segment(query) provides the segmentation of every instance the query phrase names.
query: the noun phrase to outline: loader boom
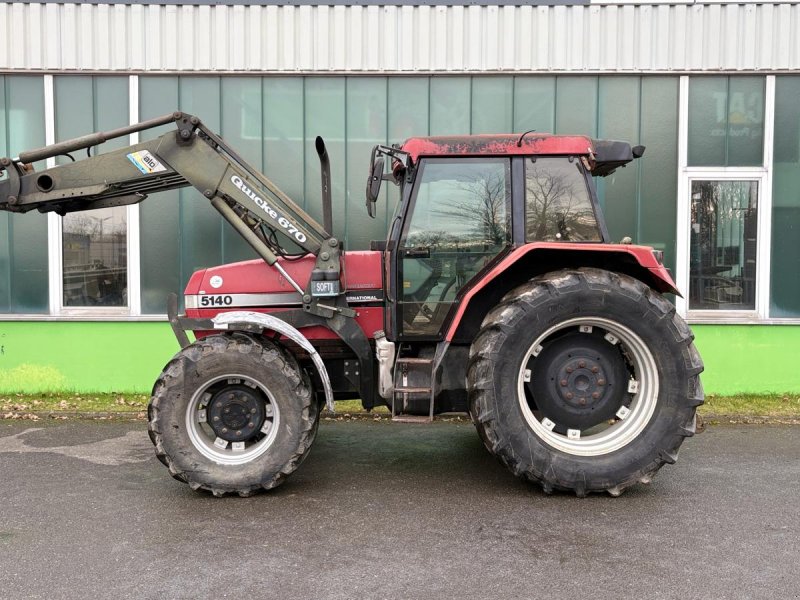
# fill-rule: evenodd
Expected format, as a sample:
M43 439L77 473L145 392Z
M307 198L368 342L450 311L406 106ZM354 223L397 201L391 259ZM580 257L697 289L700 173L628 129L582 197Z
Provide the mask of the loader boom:
M0 210L23 213L32 210L59 214L138 203L152 193L190 186L195 187L269 265L274 266L303 297L305 311L324 317L340 314L352 316L346 306L335 306L329 301L320 305L319 298L339 296L340 255L341 245L331 234L329 221L324 228L260 172L248 163L195 116L177 112L161 117L108 132L95 133L22 153L16 159L0 158L0 173L7 171L7 177L0 181ZM287 274L277 259L287 253L276 234L288 239L296 246L318 258L311 280L303 287ZM84 148L89 149L108 140L155 128L169 123L175 123L178 130L163 134L151 140L106 153L75 160L69 153ZM31 163L61 155L71 158L73 162L37 171ZM323 182L327 177L327 157L322 140L318 138L317 149L323 159ZM327 192L322 195L325 202L330 203L330 196ZM330 215L330 206L323 208L323 214Z

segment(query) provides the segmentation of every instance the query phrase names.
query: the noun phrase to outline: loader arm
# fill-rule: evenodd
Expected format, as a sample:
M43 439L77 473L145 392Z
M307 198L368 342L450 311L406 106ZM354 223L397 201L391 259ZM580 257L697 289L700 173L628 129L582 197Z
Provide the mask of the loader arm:
M331 234L330 206L322 208L326 223L322 226L194 116L179 112L108 132L91 134L22 153L16 158L0 158L0 176L4 171L8 174L0 183L0 210L23 213L34 210L59 214L138 203L152 193L191 186L199 190L248 243L265 262L277 269L303 298L304 311L328 319L336 315L354 316L355 312L348 308L339 288L341 245ZM277 234L287 238L295 245L316 256L316 265L309 282L295 283L278 261L278 256L286 253ZM106 153L75 160L69 153L99 145L108 140L155 128L170 123L176 124L177 129L150 140ZM73 162L37 171L32 166L35 162L62 155L72 158ZM323 157L324 144L318 137L317 149ZM330 195L324 192L322 201L330 203ZM327 168L327 158L323 162L323 171Z

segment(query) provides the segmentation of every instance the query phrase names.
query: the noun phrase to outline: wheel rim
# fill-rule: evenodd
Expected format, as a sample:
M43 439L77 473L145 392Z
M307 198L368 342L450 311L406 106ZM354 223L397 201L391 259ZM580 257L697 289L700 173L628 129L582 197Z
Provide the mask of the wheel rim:
M273 396L266 387L253 378L242 375L226 375L209 380L193 394L186 411L186 425L191 443L205 457L220 464L239 465L248 463L263 455L275 441L280 423L280 410Z
M569 454L581 456L597 456L616 451L636 439L652 418L657 404L659 386L658 373L654 357L642 339L628 328L614 321L598 317L580 317L565 321L548 329L534 340L523 358L518 375L518 395L521 411L533 433L551 447ZM560 349L565 339L578 340L578 335L587 336L587 343L577 345L577 351L571 355ZM613 373L619 379L619 366L624 366L622 381L615 381L617 391L607 392ZM582 430L593 413L599 421ZM543 372L549 375L544 383L535 378ZM537 370L537 359L547 364ZM599 343L608 345L604 350Z

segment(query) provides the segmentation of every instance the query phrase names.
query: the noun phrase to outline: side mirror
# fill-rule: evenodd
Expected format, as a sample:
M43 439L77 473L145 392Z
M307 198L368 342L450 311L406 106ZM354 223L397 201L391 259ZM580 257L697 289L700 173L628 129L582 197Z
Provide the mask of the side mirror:
M366 191L366 203L368 215L372 218L375 218L376 214L375 206L379 195L383 178L385 159L381 156L376 156L377 146L373 151L373 158L371 166L370 174L367 180Z

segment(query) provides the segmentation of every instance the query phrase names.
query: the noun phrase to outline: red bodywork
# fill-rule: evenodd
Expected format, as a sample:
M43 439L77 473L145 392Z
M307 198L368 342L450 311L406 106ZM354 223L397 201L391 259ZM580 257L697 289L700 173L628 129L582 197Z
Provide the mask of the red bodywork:
M196 308L187 302L186 316L194 318L211 318L222 312L241 310L269 313L300 307L301 297L277 270L270 267L259 259L210 268L196 272L186 286L185 293L187 297L247 295L270 295L269 299L249 298L236 298L234 305L203 308L196 301ZM529 253L539 250L580 251L626 254L631 256L652 275L655 288L662 292L676 292L675 284L666 268L657 261L650 247L630 245L587 243L540 242L528 244L514 249L473 286L466 288L445 337L451 340L472 298L513 264ZM382 267L382 253L377 251L354 251L344 253L343 288L349 292L348 296L362 296L351 301L358 314L356 321L370 340L375 332L384 329L384 310L382 301L371 297L383 298ZM309 255L298 261L281 261L288 274L303 287L308 281L316 259ZM303 334L311 340L338 340L335 333L324 327L316 326L304 329ZM216 276L222 280L217 288L210 285Z
M301 307L301 297L278 271L258 259L209 268L194 273L185 289L185 296L249 294L272 294L268 304L259 306L243 304L202 308L190 308L187 301L186 316L194 318L210 318L222 312L237 310L271 313ZM382 253L375 251L353 251L344 253L343 262L342 288L349 292L348 296L358 295L369 296L374 293L383 299L382 268ZM370 339L376 331L383 329L383 301L365 302L361 300L352 303L358 314L356 321ZM316 258L309 255L299 260L293 261L280 260L288 275L303 287L308 283ZM307 327L302 333L311 340L338 339L337 335L325 327ZM210 284L213 277L221 277L223 283L215 288Z

